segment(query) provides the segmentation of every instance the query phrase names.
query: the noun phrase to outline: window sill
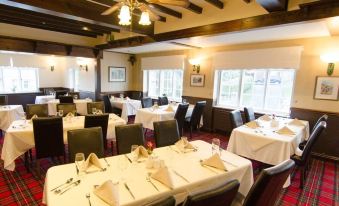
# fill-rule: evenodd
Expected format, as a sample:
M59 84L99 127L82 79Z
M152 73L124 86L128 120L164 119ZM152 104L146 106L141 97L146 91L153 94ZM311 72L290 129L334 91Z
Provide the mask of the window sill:
M278 112L268 111L258 110L254 110L255 113L261 115L267 114L269 115L274 114L280 117L289 117L290 115L289 113L283 112ZM243 106L242 108L234 107L220 105L216 105L212 107L223 109L230 110L239 110L243 112Z

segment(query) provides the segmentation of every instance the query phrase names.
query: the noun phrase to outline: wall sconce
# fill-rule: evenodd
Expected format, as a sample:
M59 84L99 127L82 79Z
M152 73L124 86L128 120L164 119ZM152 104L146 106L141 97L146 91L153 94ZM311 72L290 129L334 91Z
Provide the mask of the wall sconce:
M80 70L84 70L84 71L88 72L88 65L80 65Z
M51 72L53 72L55 68L54 64L53 66L52 64L50 67Z
M193 72L195 72L199 73L200 71L200 59L190 59L189 62L193 67Z
M329 53L327 54L321 55L321 60L327 63L328 63L327 72L328 76L331 76L332 75L334 71L335 63L339 61L339 53Z

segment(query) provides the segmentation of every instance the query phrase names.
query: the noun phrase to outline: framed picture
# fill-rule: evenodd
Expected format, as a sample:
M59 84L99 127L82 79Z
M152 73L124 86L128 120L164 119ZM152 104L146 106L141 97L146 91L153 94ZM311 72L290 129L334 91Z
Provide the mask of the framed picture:
M331 100L338 100L339 80L339 76L334 77L326 76L317 76L316 78L316 82L314 94L314 99Z
M107 67L110 69L108 69L109 75L109 82L125 82L126 80L126 68L124 67L120 67L111 66Z
M199 74L191 74L191 78L190 85L194 87L204 87L204 85L205 75Z

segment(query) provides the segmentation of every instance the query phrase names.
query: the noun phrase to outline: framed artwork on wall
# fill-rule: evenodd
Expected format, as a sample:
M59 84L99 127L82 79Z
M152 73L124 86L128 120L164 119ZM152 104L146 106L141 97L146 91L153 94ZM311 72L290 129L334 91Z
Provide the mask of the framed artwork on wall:
M339 90L339 76L329 77L331 76L317 76L316 79L316 83L314 93L314 99L329 100L334 100L334 101L338 100Z
M201 74L191 74L191 78L190 85L194 87L204 87L204 83L205 75Z
M126 80L126 67L120 67L110 66L108 67L109 77L109 82L125 82Z

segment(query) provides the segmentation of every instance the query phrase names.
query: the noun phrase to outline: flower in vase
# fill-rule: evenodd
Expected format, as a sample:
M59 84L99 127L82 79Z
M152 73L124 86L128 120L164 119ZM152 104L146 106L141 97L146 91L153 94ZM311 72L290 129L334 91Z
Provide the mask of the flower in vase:
M152 154L153 148L153 143L150 141L148 141L146 145L147 145L147 150L148 154Z

